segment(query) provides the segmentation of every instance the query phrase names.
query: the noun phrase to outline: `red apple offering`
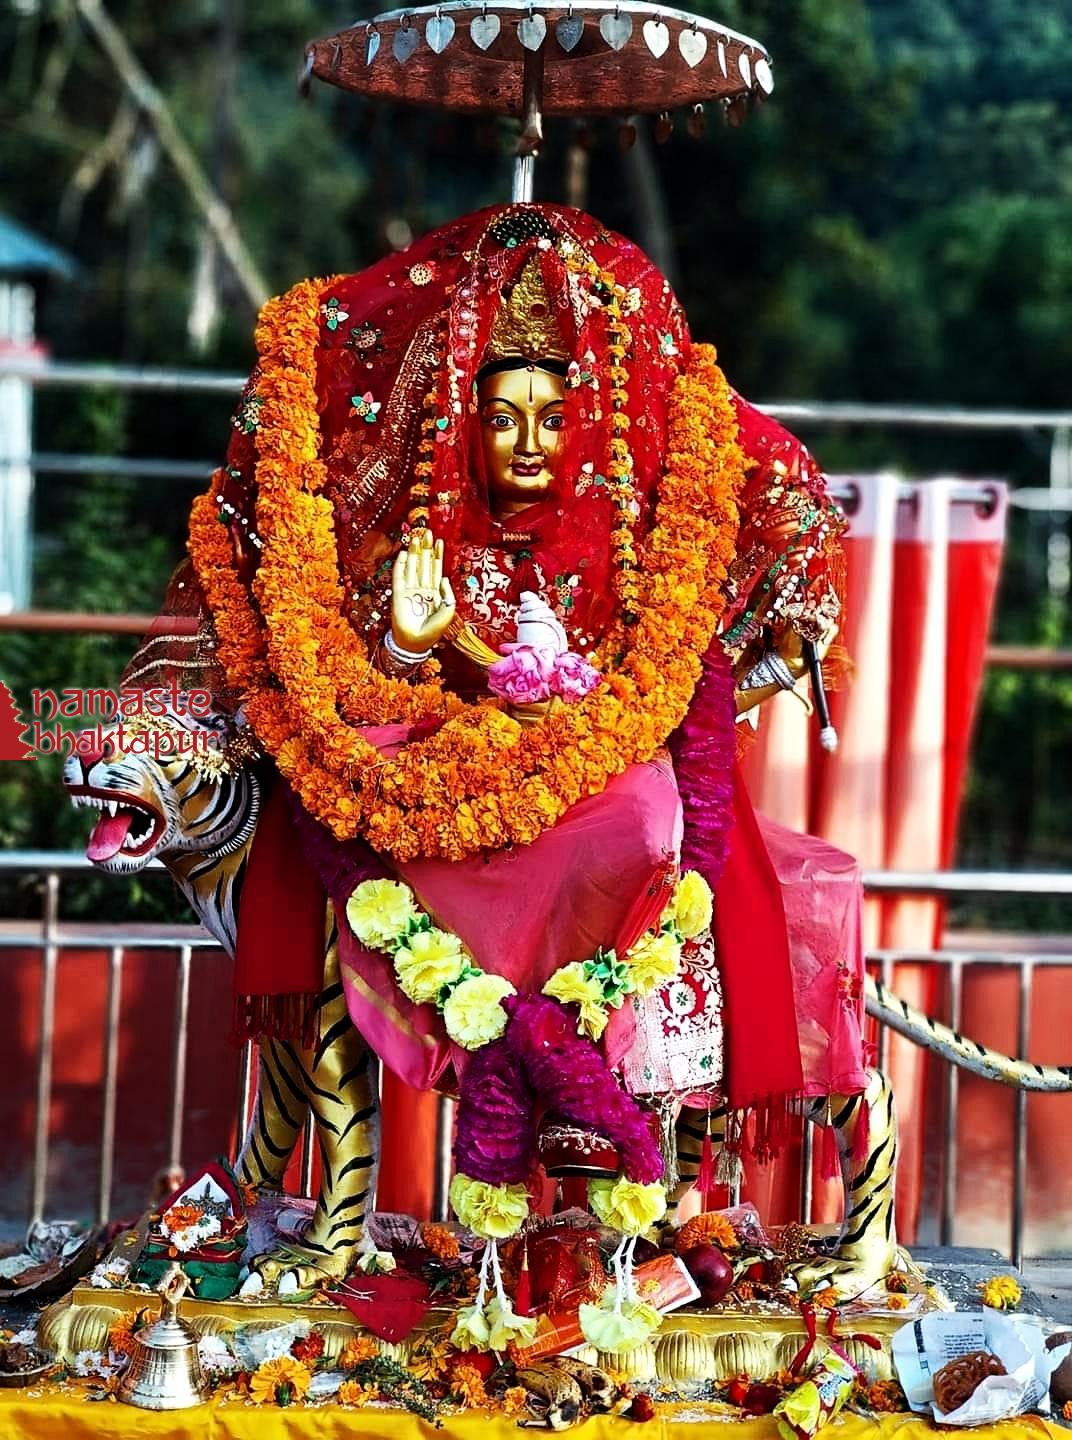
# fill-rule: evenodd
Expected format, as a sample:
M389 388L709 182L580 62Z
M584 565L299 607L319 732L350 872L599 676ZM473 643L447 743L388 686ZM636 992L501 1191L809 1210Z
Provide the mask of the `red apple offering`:
M681 1257L700 1290L700 1298L705 1305L716 1305L728 1294L734 1283L734 1269L722 1251L714 1245L703 1244L691 1248Z

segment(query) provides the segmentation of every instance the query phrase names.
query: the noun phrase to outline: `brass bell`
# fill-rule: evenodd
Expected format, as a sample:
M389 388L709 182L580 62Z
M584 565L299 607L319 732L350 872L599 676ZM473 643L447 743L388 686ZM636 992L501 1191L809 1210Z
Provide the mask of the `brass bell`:
M120 1381L119 1398L126 1403L152 1410L169 1410L193 1407L209 1399L210 1388L201 1369L197 1337L178 1317L178 1305L190 1282L178 1264L173 1264L165 1273L157 1289L162 1297L162 1316L145 1331L134 1336L135 1350Z

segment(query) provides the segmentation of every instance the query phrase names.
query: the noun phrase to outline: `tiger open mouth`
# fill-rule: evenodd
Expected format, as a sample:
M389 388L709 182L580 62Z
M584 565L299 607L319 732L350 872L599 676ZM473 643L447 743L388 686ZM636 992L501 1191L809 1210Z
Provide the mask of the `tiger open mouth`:
M102 812L91 833L86 848L87 857L94 863L103 863L121 854L133 859L144 857L158 843L166 828L165 818L153 807L137 797L97 789L87 786L68 787L72 804L80 808L94 808Z

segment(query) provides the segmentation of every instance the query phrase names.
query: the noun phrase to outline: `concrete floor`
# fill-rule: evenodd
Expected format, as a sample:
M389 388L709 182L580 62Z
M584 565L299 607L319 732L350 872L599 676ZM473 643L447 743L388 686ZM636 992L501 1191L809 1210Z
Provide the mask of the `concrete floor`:
M1025 1289L1020 1309L1028 1313L1038 1314L1072 1327L1072 1255L1028 1261L1022 1273L1018 1273L998 1251L960 1247L914 1247L911 1253L914 1260L943 1287L957 1306L969 1307L979 1303L977 1283L999 1273L1016 1275Z

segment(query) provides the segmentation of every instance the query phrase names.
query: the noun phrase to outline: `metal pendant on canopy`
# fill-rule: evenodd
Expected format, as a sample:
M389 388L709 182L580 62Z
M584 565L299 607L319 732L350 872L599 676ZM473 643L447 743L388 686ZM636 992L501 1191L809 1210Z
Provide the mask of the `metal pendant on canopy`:
M533 161L542 143L542 117L654 114L715 101L737 104L767 96L773 87L770 56L759 42L700 16L640 0L575 0L566 4L529 0L447 0L439 5L391 11L308 45L304 76L372 96L477 114L515 116L523 121L514 175L514 201L531 200Z

